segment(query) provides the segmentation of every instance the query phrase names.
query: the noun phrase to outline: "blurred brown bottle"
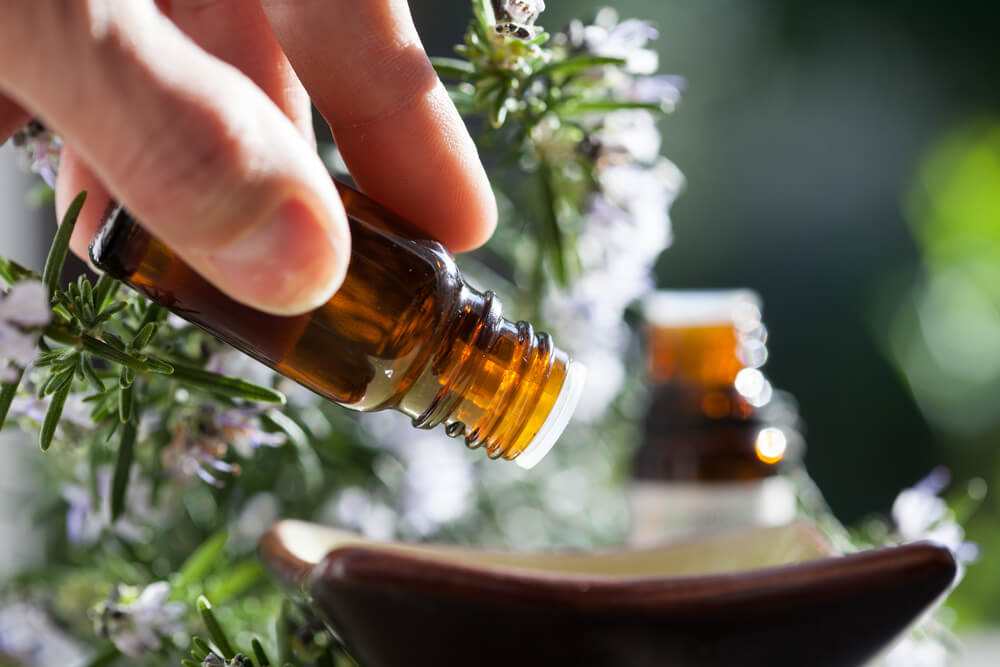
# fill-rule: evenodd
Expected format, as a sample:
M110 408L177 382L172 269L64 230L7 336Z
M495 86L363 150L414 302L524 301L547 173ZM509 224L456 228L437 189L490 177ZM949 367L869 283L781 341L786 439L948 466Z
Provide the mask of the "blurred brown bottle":
M750 290L662 291L651 294L644 304L650 399L640 447L635 457L630 496L633 517L630 544L645 546L699 532L788 523L795 517L796 501L793 484L780 473L801 460L802 440L797 429L798 414L790 397L775 391L759 368L767 360L766 330L761 320L760 298Z

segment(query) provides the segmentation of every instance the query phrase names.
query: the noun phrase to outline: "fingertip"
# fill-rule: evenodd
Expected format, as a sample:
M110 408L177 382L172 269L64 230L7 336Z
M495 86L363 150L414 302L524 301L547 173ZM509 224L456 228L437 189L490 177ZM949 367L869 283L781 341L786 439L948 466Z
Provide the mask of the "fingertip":
M468 172L467 183L461 186L465 192L457 208L460 214L443 225L443 242L454 252L465 252L481 247L492 237L498 223L498 210L495 196L485 172L481 165L476 165Z

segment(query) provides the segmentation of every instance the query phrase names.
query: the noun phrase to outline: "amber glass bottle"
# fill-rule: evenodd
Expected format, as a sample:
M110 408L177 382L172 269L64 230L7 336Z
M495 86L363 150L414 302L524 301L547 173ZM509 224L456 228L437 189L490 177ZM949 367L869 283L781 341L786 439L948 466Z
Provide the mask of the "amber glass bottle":
M346 278L334 297L318 309L297 317L271 316L230 299L203 279L166 246L141 227L121 206L110 208L90 247L93 262L101 268L165 307L317 393L350 409L368 411L393 408L410 416L415 427L432 428L442 423L450 436L464 435L469 448L483 447L491 458L515 459L523 467L531 467L545 455L566 426L582 391L585 369L553 345L549 335L535 332L527 322L512 323L502 318L500 301L490 292L480 293L464 283L452 255L438 242L418 239L415 227L348 186L337 183L351 225L352 251Z
M644 305L651 396L640 447L635 457L631 499L633 511L632 544L645 545L693 532L751 525L785 523L794 516L795 498L790 483L778 474L784 465L797 459L801 441L796 428L796 412L784 395L775 392L758 368L767 360L766 331L761 321L759 297L747 290L721 291L663 291L652 295Z

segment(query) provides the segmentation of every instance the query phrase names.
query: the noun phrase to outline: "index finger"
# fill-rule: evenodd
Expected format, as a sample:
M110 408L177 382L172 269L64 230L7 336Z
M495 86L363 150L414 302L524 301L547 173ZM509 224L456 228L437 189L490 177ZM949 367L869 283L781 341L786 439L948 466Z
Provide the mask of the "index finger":
M364 191L458 252L481 245L491 235L496 223L496 204L475 146L463 122L432 67L417 34L405 0L261 0L277 36L298 75L328 122L353 177Z

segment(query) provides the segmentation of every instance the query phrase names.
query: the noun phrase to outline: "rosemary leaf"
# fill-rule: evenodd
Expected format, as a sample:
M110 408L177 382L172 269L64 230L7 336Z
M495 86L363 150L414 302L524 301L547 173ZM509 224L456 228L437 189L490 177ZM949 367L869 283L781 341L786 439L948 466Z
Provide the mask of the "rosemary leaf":
M86 355L80 354L81 363L81 368L86 379L92 387L97 393L103 393L106 389L105 385L91 364L90 360L86 359Z
M175 367L174 365L157 358L149 357L145 361L148 367L149 372L162 375L171 375L175 373Z
M98 312L103 312L108 307L108 303L113 296L119 284L116 280L106 273L101 275L93 289L93 297L95 306Z
M123 351L118 349L99 339L88 335L83 335L81 339L84 349L96 357L122 365L138 372L147 372L151 370L149 364ZM110 334L104 333L107 338Z
M17 377L14 382L0 384L0 430L4 426L10 407L15 396L20 382L23 376L23 371L18 371Z
M181 593L193 584L201 580L220 556L229 536L225 530L221 530L204 541L187 559L171 579L171 589Z
M475 73L475 69L471 63L465 60L443 57L433 57L431 62L439 76L467 80Z
M155 334L158 328L156 323L152 322L148 322L143 326L133 338L129 344L130 348L135 351L140 350L146 346Z
M256 636L251 639L251 645L253 650L254 656L260 667L271 667L271 663L260 641Z
M45 415L40 432L40 446L43 451L47 451L50 446L63 411L72 383L68 381L63 383L61 387L54 392L48 409Z
M183 365L174 364L172 377L189 386L198 388L219 395L252 401L284 404L286 399L282 393L273 389L254 384L238 378L229 377L201 369Z
M42 280L48 289L50 295L56 294L58 287L58 281L67 256L71 236L87 195L87 191L82 191L73 201L66 212L55 236L43 269Z
M198 636L192 636L192 644L194 645L194 649L192 649L192 657L200 663L209 655L215 653L208 644Z
M663 112L663 106L655 103L608 100L596 100L584 102L574 101L570 98L559 110L560 115L567 117L580 114L597 113L606 113L619 110L632 110L636 109L657 112Z
M100 312L95 319L95 324L100 324L106 321L126 308L127 304L124 302L119 302L112 304Z
M120 388L118 405L119 419L123 424L127 424L130 420L134 408L135 398L135 389L134 384L130 383L128 385ZM127 373L128 369L122 368L123 374Z
M126 496L130 475L130 471L134 458L134 449L137 437L137 419L130 419L122 428L118 450L116 454L111 493L111 521L113 522L124 513Z
M535 76L571 75L590 68L609 65L618 66L624 66L626 61L621 58L586 54L573 57L560 61L550 63L536 70Z
M206 597L200 596L197 601L198 605L199 613L209 632L210 637L218 648L224 658L229 659L233 658L235 654L233 647L214 614L210 603Z

